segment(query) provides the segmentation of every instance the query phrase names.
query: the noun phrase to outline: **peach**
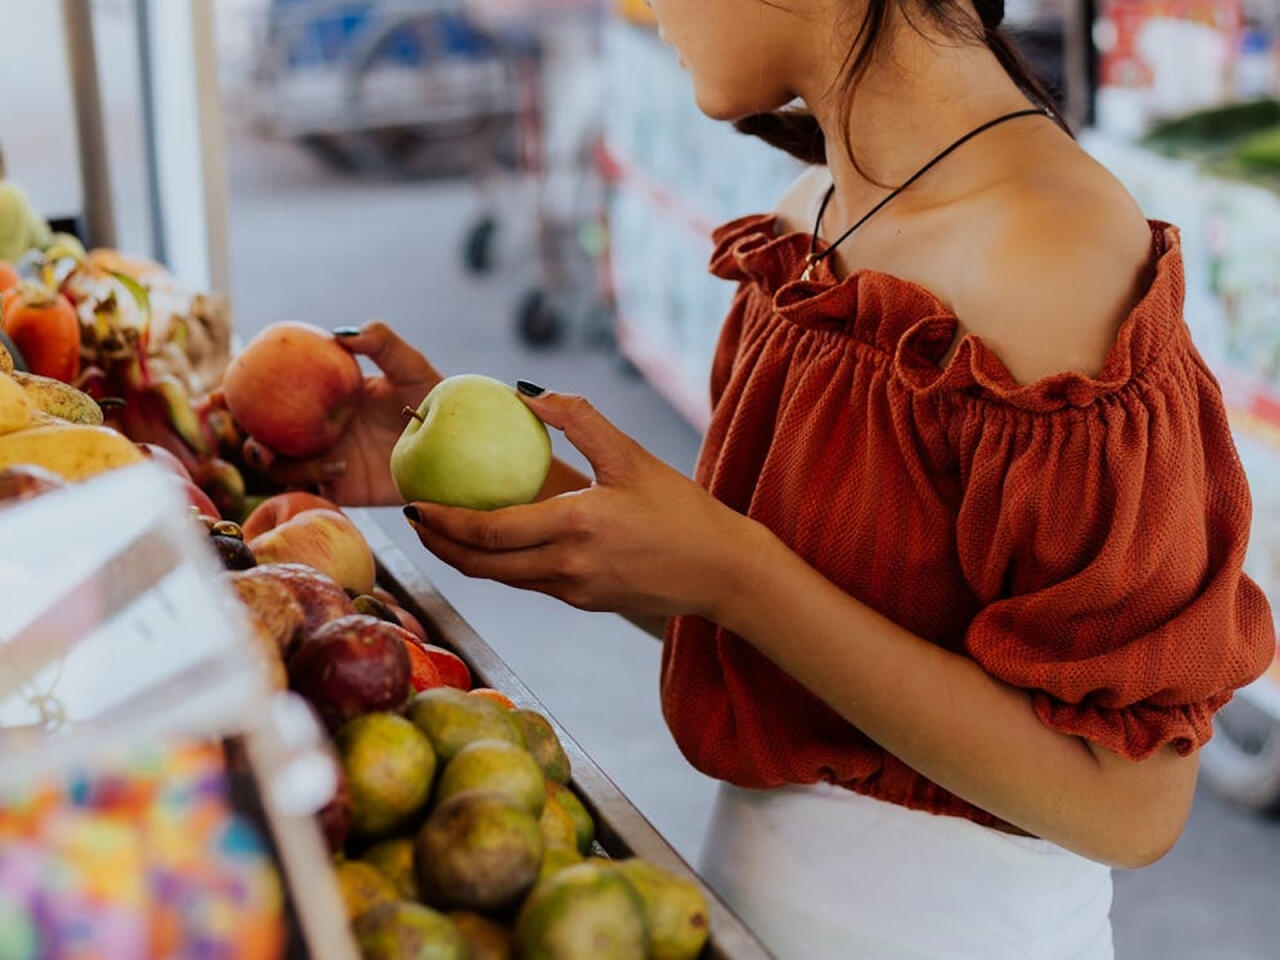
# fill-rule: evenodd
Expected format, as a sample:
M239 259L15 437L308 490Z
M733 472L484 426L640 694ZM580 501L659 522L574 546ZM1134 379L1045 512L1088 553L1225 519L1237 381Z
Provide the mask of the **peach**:
M364 381L357 361L331 334L308 323L277 323L261 331L231 363L223 379L226 404L238 424L249 435L281 455L299 458L317 457L333 449L354 411Z
M250 540L290 519L301 512L312 509L325 509L336 512L341 512L339 507L327 499L305 492L298 491L284 493L273 496L264 501L251 512L242 525L245 539Z
M331 578L346 590L357 594L368 593L373 587L375 576L375 562L370 548L355 524L343 514L327 509L312 509L303 511L249 541L249 546L260 563L300 563L313 567Z

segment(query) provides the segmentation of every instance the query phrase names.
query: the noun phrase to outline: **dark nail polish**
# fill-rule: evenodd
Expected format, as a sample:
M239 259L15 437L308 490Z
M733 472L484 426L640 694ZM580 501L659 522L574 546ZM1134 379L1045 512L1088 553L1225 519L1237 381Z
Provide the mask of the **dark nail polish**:
M417 508L412 505L406 505L403 509L403 513L410 522L417 524L421 522L420 514Z
M352 337L360 334L360 328L353 326L342 326L333 329L333 334L338 337Z
M530 397L537 397L541 395L545 392L545 388L532 382L521 379L516 381L516 387L519 392Z

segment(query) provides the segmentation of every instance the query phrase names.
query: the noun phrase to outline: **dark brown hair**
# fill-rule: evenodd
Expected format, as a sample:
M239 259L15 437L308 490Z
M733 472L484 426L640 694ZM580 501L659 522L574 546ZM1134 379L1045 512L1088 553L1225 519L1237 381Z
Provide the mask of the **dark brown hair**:
M1033 73L1001 27L1005 12L1005 0L972 0L981 24L976 24L958 0L915 0L927 14L959 39L985 43L1017 86L1036 104L1047 109L1063 129L1071 133L1049 93ZM825 135L816 118L805 110L788 108L777 112L756 114L734 124L740 132L756 136L808 163L821 164L826 162ZM898 3L908 24L917 29L905 6L913 0L867 0L867 8L847 59L839 90L846 100L852 97L854 88L867 69L886 28L893 3ZM844 132L845 147L852 157L853 151L847 127Z

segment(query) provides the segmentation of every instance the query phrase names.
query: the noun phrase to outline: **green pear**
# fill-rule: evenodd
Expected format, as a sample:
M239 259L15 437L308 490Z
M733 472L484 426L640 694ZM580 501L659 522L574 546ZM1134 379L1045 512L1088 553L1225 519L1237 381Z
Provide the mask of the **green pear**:
M542 487L550 466L553 451L545 425L528 409L511 386L486 376L468 374L446 378L428 393L394 447L390 461L391 475L405 501L423 501L484 510L531 502Z

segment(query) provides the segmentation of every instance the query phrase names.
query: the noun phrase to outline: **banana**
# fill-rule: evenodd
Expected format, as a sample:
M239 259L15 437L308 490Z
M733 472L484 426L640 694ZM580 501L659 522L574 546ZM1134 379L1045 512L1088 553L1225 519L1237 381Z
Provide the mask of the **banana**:
M35 408L67 422L97 426L103 423L102 411L96 402L85 393L59 380L27 373L16 372L10 375L25 390L30 401Z
M32 464L43 467L70 481L79 481L109 470L139 462L145 458L140 450L122 434L105 427L75 424L39 426L0 436L0 470L19 464Z
M28 426L32 416L32 406L25 391L12 378L0 374L0 435L20 430Z

